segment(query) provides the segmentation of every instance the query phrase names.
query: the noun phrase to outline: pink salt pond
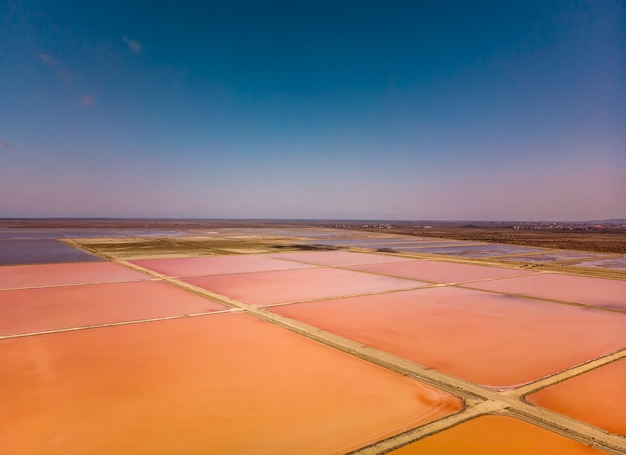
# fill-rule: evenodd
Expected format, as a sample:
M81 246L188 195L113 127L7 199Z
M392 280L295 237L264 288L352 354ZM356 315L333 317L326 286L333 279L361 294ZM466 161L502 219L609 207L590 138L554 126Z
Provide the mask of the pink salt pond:
M175 277L182 277L231 274L240 273L307 268L312 266L275 259L266 255L233 255L231 256L222 256L178 258L135 260L131 262L137 265L164 275Z
M461 400L445 392L338 351L258 319L241 314L217 314L205 316L0 340L0 388L2 395L0 414L0 446L4 453L13 455L120 454L343 454L459 411L462 406Z
M109 262L89 262L87 263L70 263L35 265L6 266L0 267L0 290L35 287L58 286L112 282L120 282L152 279L151 277L121 265Z
M387 264L370 264L350 267L351 270L361 271L412 279L422 280L440 283L452 283L488 279L498 278L528 274L529 272L517 269L492 267L472 265L449 262L417 260L413 260L408 262L404 262Z
M367 293L414 288L428 284L419 282L330 268L309 268L309 269L263 272L244 274L183 278L183 280L196 286L254 305L265 305Z
M415 362L480 384L499 389L517 386L626 347L626 315L457 288L430 288L410 291L305 303L293 305L272 307L270 311L311 325Z
M535 297L599 307L617 310L626 311L626 281L569 275L544 273L536 275L503 279L495 281L468 284L464 286L479 289Z
M166 283L154 281L118 283L0 291L0 336L4 336L122 322L208 312L227 309L224 306Z
M611 432L626 436L626 420L625 416L626 404L626 358L622 359L559 383L532 394L526 398L529 402L591 424Z
M343 266L363 264L396 263L410 261L411 259L394 256L380 254L358 253L347 251L314 251L310 252L303 252L285 253L277 255L272 255L272 257L280 259L304 263L327 266Z

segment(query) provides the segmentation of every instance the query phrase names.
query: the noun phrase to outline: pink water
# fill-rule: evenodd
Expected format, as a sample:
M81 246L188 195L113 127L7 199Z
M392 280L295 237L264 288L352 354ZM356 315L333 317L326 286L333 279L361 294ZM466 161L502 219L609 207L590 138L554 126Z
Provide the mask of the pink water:
M505 279L480 283L467 284L467 287L556 300L606 308L626 311L626 281L559 274L546 274Z
M272 312L286 316L429 367L478 383L499 389L522 384L626 347L626 315L456 288L430 288L404 292L305 303L271 308Z
M153 281L118 283L0 291L0 336L88 326L208 312L225 309L225 307L200 296L166 283Z
M277 255L272 255L272 257L286 260L319 265L336 266L342 266L360 264L397 263L410 261L410 259L400 257L381 254L357 253L346 251L315 251L311 252L303 252L285 253Z
M266 255L234 255L232 256L224 256L202 257L155 259L137 260L131 261L132 263L168 276L179 277L231 274L263 271L282 270L305 268L312 267L308 265L274 259Z
M119 282L151 279L151 277L121 265L109 262L90 262L88 263L70 263L35 265L5 266L0 267L0 289L52 286L109 282Z
M350 267L351 270L363 271L406 278L430 281L441 283L451 283L504 277L508 276L525 275L530 272L517 269L492 267L472 265L448 262L435 261L413 260L415 261L387 264L375 264Z
M337 269L327 268L312 268L308 269L213 276L183 278L184 281L200 287L250 304L261 305L291 302L322 298L327 298L355 294L412 288L426 285L425 283Z

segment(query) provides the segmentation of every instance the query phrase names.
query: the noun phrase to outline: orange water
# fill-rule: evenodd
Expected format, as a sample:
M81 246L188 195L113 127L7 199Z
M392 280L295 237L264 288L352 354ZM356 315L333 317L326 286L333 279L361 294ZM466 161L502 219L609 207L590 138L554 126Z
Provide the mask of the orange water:
M527 400L532 403L555 411L619 434L626 436L626 359L622 359L547 388L528 396Z
M390 452L393 455L568 455L588 455L595 454L599 455L604 453L570 439L523 421L511 417L499 416L482 416L416 442L400 449Z
M0 411L0 452L13 455L123 454L290 454L343 453L458 411L462 405L460 399L244 314L217 314L199 317L0 340L0 390L3 396Z
M331 300L273 307L271 311L306 323L373 347L474 382L498 388L522 384L625 347L626 343L626 315L581 307L543 302L458 288L430 288L411 291Z

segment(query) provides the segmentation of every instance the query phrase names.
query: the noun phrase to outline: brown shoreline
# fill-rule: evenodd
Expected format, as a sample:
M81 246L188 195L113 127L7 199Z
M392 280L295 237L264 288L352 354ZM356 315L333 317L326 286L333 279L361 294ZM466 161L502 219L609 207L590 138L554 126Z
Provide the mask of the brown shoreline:
M22 228L35 229L91 228L194 229L235 228L270 228L321 227L367 231L459 240L476 241L556 249L578 250L605 253L626 253L626 227L618 222L607 222L598 227L592 223L561 223L463 222L377 221L295 220L168 219L118 219L52 218L50 219L0 219L0 228L18 229Z

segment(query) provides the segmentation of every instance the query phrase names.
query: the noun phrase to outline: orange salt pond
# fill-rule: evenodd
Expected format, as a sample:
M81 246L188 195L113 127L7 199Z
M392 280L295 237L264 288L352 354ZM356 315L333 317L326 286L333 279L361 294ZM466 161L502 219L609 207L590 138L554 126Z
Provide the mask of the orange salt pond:
M419 282L330 268L311 268L307 269L213 276L183 278L184 281L200 287L250 304L261 305L291 302L348 295L419 287L427 284Z
M272 307L271 311L303 322L378 349L467 380L496 388L505 388L520 385L626 347L626 315L580 307L557 304L457 288L430 288L403 292L338 299Z
M196 257L184 258L150 259L129 261L135 264L168 276L181 277L243 273L265 271L307 268L312 266L284 261L261 255L234 255L230 256Z
M284 253L271 256L275 258L287 260L318 265L333 266L343 266L361 264L396 263L410 261L411 259L394 256L379 254L357 253L346 251L311 251L305 252Z
M86 284L108 282L118 282L144 280L150 279L151 277L118 264L107 262L91 262L89 263L71 263L36 265L4 266L0 267L0 290L5 289Z
M166 283L154 281L102 284L0 291L0 336L12 335L87 326L207 312L227 309L224 306Z
M501 416L482 416L443 431L396 450L388 453L392 455L524 455L600 455L605 453L550 431L511 417Z
M361 271L414 279L443 283L451 283L467 281L488 279L519 275L527 275L529 272L517 269L492 267L472 265L449 262L414 260L409 262L386 264L375 264L350 267L351 270Z
M622 359L583 374L564 381L534 393L526 397L527 402L555 411L626 437L626 359Z
M0 448L3 453L14 455L121 454L194 455L242 453L303 454L338 454L350 451L458 411L462 406L461 400L447 393L327 347L263 321L243 314L216 314L205 316L0 340L0 387L3 403L0 409Z
M545 273L531 276L518 277L480 283L472 283L464 286L473 288L542 298L619 310L626 311L626 281L558 274Z

